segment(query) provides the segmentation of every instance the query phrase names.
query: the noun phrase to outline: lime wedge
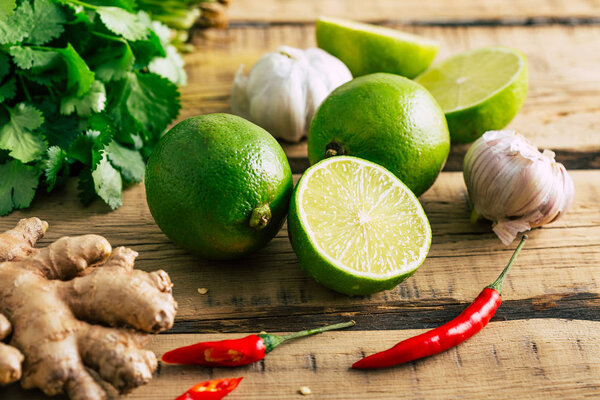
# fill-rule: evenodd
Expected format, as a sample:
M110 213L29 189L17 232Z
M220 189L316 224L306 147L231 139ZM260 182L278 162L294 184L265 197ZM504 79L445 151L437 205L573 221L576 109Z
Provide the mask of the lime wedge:
M426 258L431 242L431 229L427 218L417 198L395 175L379 165L355 157L339 156L326 159L309 168L299 181L291 202L288 223L291 243L299 259L301 267L318 282L336 291L350 295L365 295L392 288L414 273Z
M489 130L498 130L503 128L511 121L521 108L526 98L528 86L528 72L526 57L519 51L502 47L491 47L478 49L450 57L418 77L416 81L430 91L445 112L451 136L453 142L468 143L473 141Z
M354 77L377 72L388 72L412 78L427 69L435 57L439 46L438 42L416 35L388 28L335 18L321 17L316 21L316 37L318 46L338 58L347 65Z

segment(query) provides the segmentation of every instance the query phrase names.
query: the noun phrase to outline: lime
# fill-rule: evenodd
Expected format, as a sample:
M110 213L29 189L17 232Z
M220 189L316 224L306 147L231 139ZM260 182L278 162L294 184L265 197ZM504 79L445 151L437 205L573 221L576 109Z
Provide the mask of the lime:
M205 258L216 259L236 258L261 248L273 238L280 229L286 216L293 185L289 163L280 145L267 131L237 116L226 114L210 114L184 120L171 129L160 141L152 153L147 164L145 181L148 206L157 224L168 237L182 247Z
M416 35L388 28L336 18L322 17L316 21L316 37L318 46L338 58L345 63L355 77L376 72L388 72L412 78L427 69L435 57L439 46L438 42Z
M489 130L498 130L504 128L514 117L522 107L528 91L528 71L526 57L519 51L501 47L491 47L478 49L450 57L415 79L431 92L445 112L452 141L459 143L470 143Z
M319 108L312 122L308 136L308 151L309 161L313 164L329 155L344 154L355 156L372 161L387 168L399 178L418 196L431 186L444 165L450 150L450 139L444 115L434 98L423 87L411 80L393 74L379 73L357 78L335 89Z
M298 183L290 204L288 227L291 242L303 269L318 282L336 291L350 295L365 295L392 288L414 273L426 258L431 242L431 229L427 218L417 198L398 178L381 166L355 157L340 156L323 160L307 170Z

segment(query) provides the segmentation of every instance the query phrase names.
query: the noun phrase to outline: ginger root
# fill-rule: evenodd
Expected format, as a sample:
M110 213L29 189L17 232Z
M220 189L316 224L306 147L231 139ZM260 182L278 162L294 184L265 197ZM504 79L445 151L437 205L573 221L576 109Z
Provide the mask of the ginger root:
M171 292L172 284L167 273L161 270L149 273L133 269L137 252L122 246L113 250L105 238L95 235L61 238L44 248L34 248L36 241L42 237L49 225L36 217L20 220L15 228L0 234L0 341L12 334L10 345L0 343L0 386L21 379L22 388L40 388L47 396L66 392L72 400L93 400L106 398L106 393L87 371L86 367L96 370L101 378L110 383L121 392L126 392L150 380L158 364L154 353L142 349L150 336L140 331L155 333L172 327L177 307Z

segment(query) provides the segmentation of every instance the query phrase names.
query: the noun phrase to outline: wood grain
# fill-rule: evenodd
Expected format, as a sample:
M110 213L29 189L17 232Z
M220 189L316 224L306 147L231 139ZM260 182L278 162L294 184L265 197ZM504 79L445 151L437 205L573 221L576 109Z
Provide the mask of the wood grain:
M298 392L300 386L308 386L313 393L308 399L348 400L405 399L543 399L574 399L593 398L600 390L600 322L549 319L499 322L493 322L480 333L458 347L436 356L386 370L374 371L357 371L349 369L350 365L364 355L385 349L400 340L422 332L422 330L376 331L353 331L331 332L284 345L269 354L264 362L233 369L162 365L155 377L149 384L134 391L124 399L162 400L173 398L198 382L210 379L244 376L242 383L227 399L266 400L304 399ZM157 335L149 347L159 355L174 347L207 340L241 337L239 334L225 335ZM36 400L45 398L37 391L24 391L14 385L0 390L0 398Z
M174 292L180 305L175 332L236 332L241 330L275 329L283 323L293 329L312 321L329 322L340 314L351 316L363 322L363 329L399 329L407 325L418 328L427 327L446 321L459 313L485 286L493 281L512 253L515 244L505 248L491 232L488 222L470 225L466 193L460 173L442 173L433 187L420 197L433 229L433 241L428 258L416 274L393 290L365 297L352 298L330 291L316 283L300 269L284 228L266 248L244 259L228 262L206 261L188 254L169 241L154 223L146 205L143 184L126 190L123 207L111 213L99 200L88 208L81 207L75 195L74 181L65 190L36 201L31 208L0 219L0 230L8 229L22 217L35 215L49 221L50 229L43 242L47 243L61 236L94 233L105 235L114 246L127 245L141 253L136 266L145 270L166 269L175 284ZM600 251L600 171L570 171L575 183L576 201L563 219L531 233L529 241L507 279L504 294L505 304L497 318L504 319L539 317L556 317L598 320L600 316L600 280L597 263ZM198 295L197 288L208 288L206 295Z
M431 0L426 1L414 0L371 0L367 2L359 0L324 0L316 1L294 0L263 0L259 3L253 0L235 0L231 2L228 15L232 23L310 23L322 15L366 21L403 21L410 22L417 21L469 23L475 21L513 22L531 19L555 18L566 19L600 17L600 3L596 0L589 1L581 0L557 0L553 1L537 0L522 1L518 0L465 0L461 1Z
M452 54L478 47L500 45L517 47L527 55L530 69L530 88L528 97L522 110L508 127L527 135L538 147L554 149L558 159L569 168L600 168L600 105L598 101L600 90L600 50L599 46L600 26L488 27L412 27L392 25L396 27L437 39L442 45L437 59L441 60ZM264 53L284 44L299 47L314 46L314 27L310 25L295 26L257 27L206 31L203 35L196 37L197 51L186 56L191 84L182 90L183 109L180 119L211 112L230 112L229 93L231 83L240 63L251 67ZM306 140L297 144L282 143L295 172L302 172L307 166ZM460 170L466 146L454 146L445 170Z

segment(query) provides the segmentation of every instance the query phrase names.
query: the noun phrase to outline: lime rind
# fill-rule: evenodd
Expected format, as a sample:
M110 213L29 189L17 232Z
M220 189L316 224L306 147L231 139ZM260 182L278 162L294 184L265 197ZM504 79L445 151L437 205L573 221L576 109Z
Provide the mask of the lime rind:
M388 170L376 164L355 157L341 156L324 160L309 169L299 181L295 194L296 212L311 247L331 266L345 272L347 284L351 282L350 276L358 280L364 279L381 282L357 282L348 288L333 288L346 293L369 292L391 288L411 274L424 262L431 243L431 228L420 203L408 188ZM366 229L357 221L351 221L352 213L365 206L371 208L363 209L365 218L370 218L371 230ZM402 226L411 233L420 228L424 231L416 237L398 229ZM356 182L349 182L347 168L357 168L352 174ZM352 229L364 229L363 235L352 235ZM358 241L365 238L371 242L362 247ZM327 278L321 277L320 281L328 286ZM369 175L378 181L371 182L366 179ZM329 188L323 187L323 183L330 183ZM314 182L318 187L309 187ZM381 225L373 228L374 223ZM323 200L327 204L318 204ZM322 190L326 193L316 193Z

